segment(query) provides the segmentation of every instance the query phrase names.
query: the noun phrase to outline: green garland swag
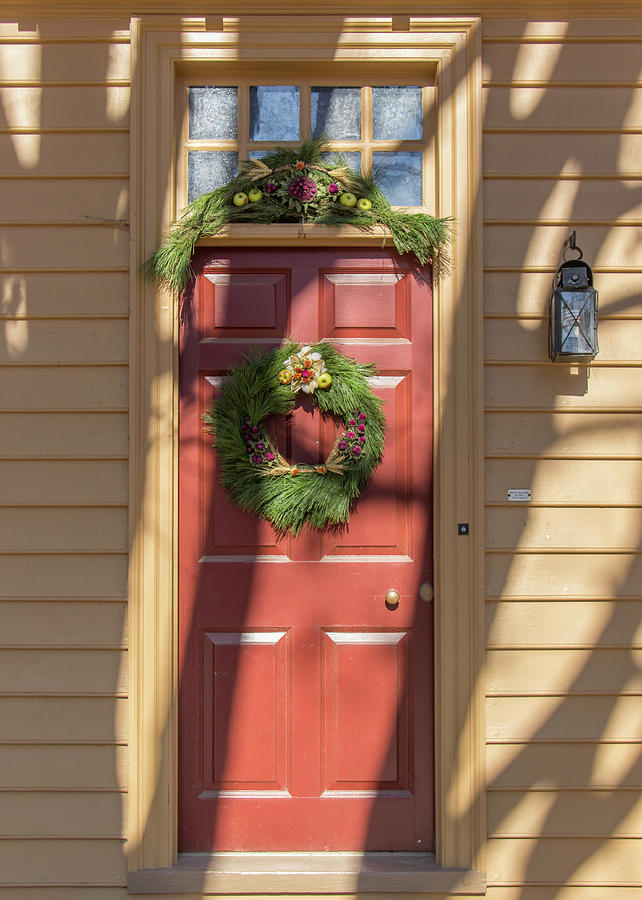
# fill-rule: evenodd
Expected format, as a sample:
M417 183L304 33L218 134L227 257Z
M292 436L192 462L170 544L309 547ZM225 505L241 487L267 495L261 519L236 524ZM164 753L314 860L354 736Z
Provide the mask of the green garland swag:
M350 169L338 153L334 168L325 162L330 152L324 140L313 140L304 143L299 150L280 148L260 159L244 161L238 176L225 186L203 195L188 205L170 230L163 244L152 254L143 267L149 279L179 293L184 290L192 278L191 260L198 239L219 234L231 223L273 224L280 222L295 222L334 225L350 225L368 232L380 225L388 229L398 253L414 255L421 265L428 263L449 241L451 219L393 209L376 183L376 175L365 176Z
M297 535L305 524L318 529L348 523L351 507L382 458L384 437L384 419L380 399L374 395L366 379L375 372L373 364L359 364L324 342L302 347L290 341L286 346L271 351L250 355L244 364L230 369L220 396L202 418L214 439L214 445L221 469L221 480L232 501L247 511L271 522L277 532ZM267 433L263 424L268 417L292 412L298 390L314 397L321 413L339 418L345 423L345 429L338 436L326 461L322 465L291 464L281 454L275 442Z

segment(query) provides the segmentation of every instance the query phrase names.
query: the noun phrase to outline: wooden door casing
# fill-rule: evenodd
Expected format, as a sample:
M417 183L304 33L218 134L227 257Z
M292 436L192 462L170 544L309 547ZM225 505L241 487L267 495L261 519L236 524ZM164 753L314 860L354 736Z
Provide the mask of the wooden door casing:
M432 485L431 294L429 279L413 271L403 259L384 249L274 249L199 251L195 292L181 331L179 655L179 843L182 850L429 850L433 848L432 609L418 598L421 582L432 580L431 489ZM286 335L305 343L325 338L361 362L374 361L379 369L372 388L383 398L388 430L384 459L355 508L349 528L342 532L306 532L298 538L277 539L271 528L230 505L215 476L215 460L200 418L226 371L251 346L276 346ZM275 423L280 443L296 460L323 461L337 428L303 403L288 422ZM384 597L390 587L399 590L402 599L397 610L386 609Z

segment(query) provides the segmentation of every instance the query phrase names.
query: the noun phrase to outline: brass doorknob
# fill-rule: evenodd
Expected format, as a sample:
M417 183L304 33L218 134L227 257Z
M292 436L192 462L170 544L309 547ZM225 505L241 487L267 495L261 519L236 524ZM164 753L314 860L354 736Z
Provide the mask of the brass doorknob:
M400 595L398 591L394 589L391 589L386 592L385 603L386 607L390 609L395 609L398 607L400 599Z

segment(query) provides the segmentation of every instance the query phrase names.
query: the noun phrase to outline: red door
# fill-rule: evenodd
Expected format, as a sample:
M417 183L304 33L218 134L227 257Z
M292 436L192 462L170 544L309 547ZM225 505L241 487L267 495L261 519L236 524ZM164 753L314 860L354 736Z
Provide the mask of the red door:
M197 280L193 299L183 316L181 350L180 473L180 814L179 843L181 850L429 850L433 849L432 609L418 598L421 582L432 581L431 488L432 435L431 402L431 294L429 278L417 277L404 259L381 249L271 249L201 251L196 260ZM201 415L231 366L251 345L276 346L287 335L304 344L326 339L360 362L376 362L379 373L372 387L385 401L387 435L383 462L358 501L348 531L306 534L277 540L271 528L231 505L218 483L210 438L202 430ZM323 462L333 442L336 426L302 404L288 422L275 422L280 447L299 462ZM385 594L395 588L402 596L397 610L386 608Z

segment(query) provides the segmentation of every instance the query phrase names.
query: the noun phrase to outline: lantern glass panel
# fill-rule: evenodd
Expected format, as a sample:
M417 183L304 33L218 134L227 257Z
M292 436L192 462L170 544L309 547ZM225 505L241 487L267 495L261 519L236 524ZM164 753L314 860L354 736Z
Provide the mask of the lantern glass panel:
M592 299L595 295L593 291L561 291L561 350L562 354L588 355L595 352L594 343L594 320Z

